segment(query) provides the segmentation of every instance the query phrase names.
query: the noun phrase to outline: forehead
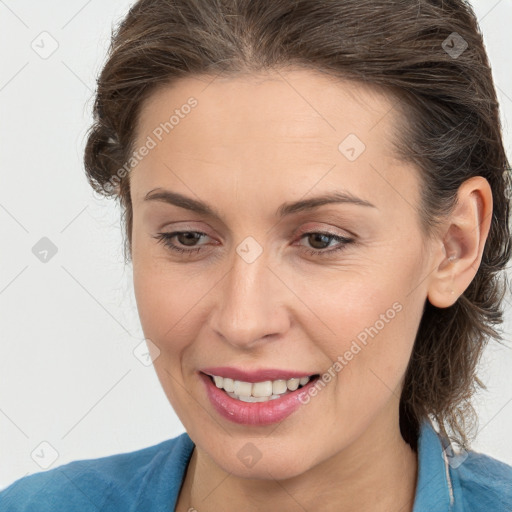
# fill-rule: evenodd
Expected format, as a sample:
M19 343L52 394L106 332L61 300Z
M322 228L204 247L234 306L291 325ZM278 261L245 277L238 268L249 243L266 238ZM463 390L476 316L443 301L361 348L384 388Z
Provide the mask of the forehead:
M322 73L301 69L297 70L228 76L189 76L159 89L142 104L137 125L136 148L144 144L148 137L159 139L149 153L131 173L132 190L139 197L152 188L175 184L182 187L176 177L184 173L197 190L207 171L210 186L220 187L228 182L241 184L245 180L255 187L266 187L271 176L276 187L285 186L289 192L301 195L305 193L304 186L311 186L323 176L324 185L339 185L340 178L352 187L352 192L359 193L368 188L368 178L372 174L382 188L382 179L374 174L380 172L397 173L400 166L394 161L393 142L398 135L397 123L398 113L394 108L396 99L376 87L351 81L341 80ZM361 155L355 160L347 159L346 148L353 145Z
M191 76L179 79L170 85L160 87L141 105L137 128L139 136L153 127L156 120L168 120L174 109L180 110L192 97L198 101L187 124L202 124L203 135L219 135L215 125L222 123L222 127L232 135L245 136L237 131L237 127L251 128L250 133L301 137L316 136L341 136L347 127L358 130L361 137L384 121L378 132L386 134L397 113L392 111L395 98L374 85L339 79L318 71L303 69L285 71L273 71L257 74L242 74L231 76ZM213 125L205 125L206 121L213 118L218 122Z

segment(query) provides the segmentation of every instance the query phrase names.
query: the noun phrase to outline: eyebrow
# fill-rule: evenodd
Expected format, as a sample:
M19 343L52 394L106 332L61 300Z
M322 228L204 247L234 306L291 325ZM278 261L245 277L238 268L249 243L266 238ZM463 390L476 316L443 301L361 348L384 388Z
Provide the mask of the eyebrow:
M314 209L327 204L352 204L366 207L377 208L375 205L366 200L357 197L346 191L335 191L307 199L282 204L276 211L276 216L282 218L289 215ZM148 192L144 198L144 201L157 201L166 203L214 218L221 219L221 214L213 207L204 202L188 197L179 193L157 188Z

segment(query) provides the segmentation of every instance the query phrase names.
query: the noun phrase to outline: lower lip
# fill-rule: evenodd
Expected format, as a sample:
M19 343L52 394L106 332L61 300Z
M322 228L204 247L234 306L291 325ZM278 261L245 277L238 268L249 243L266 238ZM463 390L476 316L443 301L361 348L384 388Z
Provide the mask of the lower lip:
M307 397L309 390L317 382L318 376L311 380L303 387L287 394L281 398L269 400L265 402L255 402L251 403L245 402L232 398L223 390L217 387L208 375L201 373L199 375L205 384L208 397L212 405L221 416L235 423L247 425L267 425L282 421L307 402L300 402Z

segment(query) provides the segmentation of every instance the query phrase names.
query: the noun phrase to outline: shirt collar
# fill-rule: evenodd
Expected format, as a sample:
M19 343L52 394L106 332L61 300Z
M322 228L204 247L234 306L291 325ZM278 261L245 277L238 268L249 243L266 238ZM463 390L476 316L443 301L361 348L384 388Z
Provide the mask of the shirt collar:
M426 419L420 424L420 434L418 440L418 475L413 512L429 512L434 510L438 512L453 512L454 508L453 486L451 481L448 460L446 452L450 445L445 438L438 435L430 421Z

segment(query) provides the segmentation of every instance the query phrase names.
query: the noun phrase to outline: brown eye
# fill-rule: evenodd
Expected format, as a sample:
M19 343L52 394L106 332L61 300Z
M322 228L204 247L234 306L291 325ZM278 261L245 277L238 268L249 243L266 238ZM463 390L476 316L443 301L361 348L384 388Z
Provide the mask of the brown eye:
M308 239L308 243L310 243L314 249L324 249L328 247L329 243L335 237L322 233L314 233L306 235ZM327 245L324 247L325 243Z
M162 232L153 237L165 246L172 250L182 253L186 253L199 252L202 248L203 244L198 246L196 242L203 237L208 237L207 233L192 231L177 231L168 233ZM177 245L172 241L175 237L179 245ZM189 250L185 247L191 248ZM181 244L184 247L180 247Z
M319 255L319 256L328 255L341 250L354 241L353 239L348 238L327 232L310 232L302 234L300 238L301 240L305 238L313 249L309 249L306 247L302 246L309 254L314 256ZM331 249L325 250L333 240L334 241L338 242L338 246Z
M181 232L175 235L180 244L191 247L195 246L195 242L201 238L202 234L195 232Z

